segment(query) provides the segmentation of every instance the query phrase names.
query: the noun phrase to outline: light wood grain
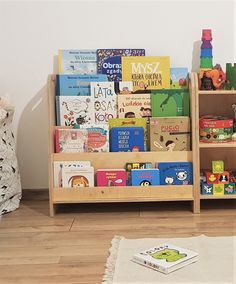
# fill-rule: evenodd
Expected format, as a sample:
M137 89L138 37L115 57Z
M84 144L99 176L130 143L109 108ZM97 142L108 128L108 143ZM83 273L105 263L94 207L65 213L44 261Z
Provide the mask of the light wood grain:
M221 236L236 235L236 200L202 200L201 209L201 214L192 214L190 201L166 202L103 204L75 204L61 205L57 214L52 219L49 214L48 190L24 190L23 199L19 209L2 217L0 221L0 283L7 284L40 284L44 283L67 284L101 284L105 263L109 254L110 242L115 235L122 235L127 238L144 238L153 237L170 238L195 236L203 234L211 236Z

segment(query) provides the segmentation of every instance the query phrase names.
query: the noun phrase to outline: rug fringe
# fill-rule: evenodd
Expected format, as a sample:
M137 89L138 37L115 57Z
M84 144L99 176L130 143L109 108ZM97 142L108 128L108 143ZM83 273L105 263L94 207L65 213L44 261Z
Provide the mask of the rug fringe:
M106 263L105 268L106 266L105 272L102 283L107 284L111 284L113 283L113 279L115 268L118 252L120 241L125 238L121 236L116 236L112 239L111 243L111 247L109 250L110 255L109 256Z

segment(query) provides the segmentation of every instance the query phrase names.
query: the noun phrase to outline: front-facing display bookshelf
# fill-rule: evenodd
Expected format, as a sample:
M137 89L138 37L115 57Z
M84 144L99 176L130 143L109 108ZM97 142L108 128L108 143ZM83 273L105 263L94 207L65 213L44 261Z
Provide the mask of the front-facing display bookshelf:
M70 188L60 188L54 187L53 166L54 161L72 161L76 160L85 161L90 161L93 166L95 171L100 168L112 169L117 168L124 168L125 163L130 161L141 162L152 162L153 166L157 162L175 162L184 161L193 163L193 169L195 168L194 151L155 152L124 152L90 153L54 153L54 134L56 122L55 115L55 88L56 82L55 75L49 75L48 80L48 101L49 123L49 183L50 211L50 215L54 216L56 208L59 204L80 203L94 203L117 202L136 202L159 201L192 201L194 214L199 212L199 202L195 190L194 191L196 180L195 171L193 170L193 185L151 186L147 187L135 186L113 187L89 187L76 189ZM195 108L194 101L191 99L191 125L195 125ZM194 85L190 81L190 99L193 98ZM194 147L195 139L195 134L192 130L192 147Z

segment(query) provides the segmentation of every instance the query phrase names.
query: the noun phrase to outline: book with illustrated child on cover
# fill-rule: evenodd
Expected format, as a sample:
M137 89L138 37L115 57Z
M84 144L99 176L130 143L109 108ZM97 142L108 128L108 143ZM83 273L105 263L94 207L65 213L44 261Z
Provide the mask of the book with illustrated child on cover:
M170 244L161 244L146 250L138 253L133 256L132 260L135 262L153 269L163 273L167 274L181 268L198 260L198 253L193 251Z

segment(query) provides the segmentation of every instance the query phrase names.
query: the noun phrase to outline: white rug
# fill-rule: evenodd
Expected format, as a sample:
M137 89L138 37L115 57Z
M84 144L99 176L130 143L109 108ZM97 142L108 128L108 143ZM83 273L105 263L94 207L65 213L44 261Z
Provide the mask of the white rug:
M125 239L124 237L116 236L112 241L112 245L110 249L110 255L107 261L105 274L103 280L103 284L147 284L151 283L166 284L196 284L236 284L236 237L209 237L202 235L197 237L160 239ZM199 253L199 260L192 264L186 266L167 275L161 273L151 269L135 263L131 261L132 255L140 251L145 250L154 246L165 242L174 244L178 246L193 250Z

